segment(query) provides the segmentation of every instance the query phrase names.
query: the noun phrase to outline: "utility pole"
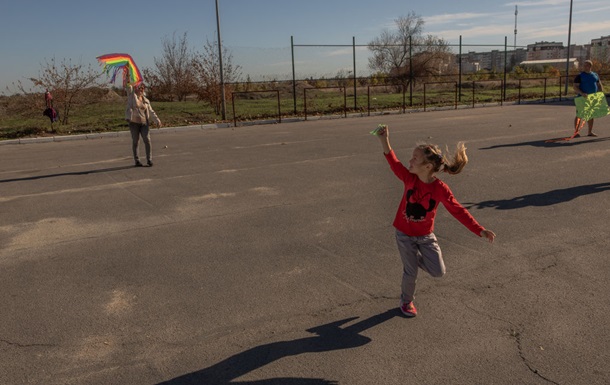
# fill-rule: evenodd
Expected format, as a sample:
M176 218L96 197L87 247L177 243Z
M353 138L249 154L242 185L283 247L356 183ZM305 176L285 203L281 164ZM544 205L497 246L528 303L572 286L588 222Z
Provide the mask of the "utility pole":
M220 22L218 4L218 0L216 0L216 14L217 30L218 40L219 62L220 69L221 101L221 106L222 120L226 120L226 105L225 88L223 72L222 51L221 35L220 26Z
M571 38L572 18L573 2L574 1L570 0L569 24L568 35L568 40L566 64L566 74L565 89L564 93L567 97L568 89L569 78L570 62L570 52Z

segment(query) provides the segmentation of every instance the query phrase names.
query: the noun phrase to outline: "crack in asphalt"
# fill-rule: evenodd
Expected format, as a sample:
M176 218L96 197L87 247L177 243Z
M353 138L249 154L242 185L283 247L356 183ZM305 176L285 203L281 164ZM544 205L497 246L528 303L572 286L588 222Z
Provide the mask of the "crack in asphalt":
M24 344L8 341L9 340L0 339L0 343L3 343L7 345L16 347L21 348L41 347L53 347L56 345L48 344Z
M552 384L559 385L560 384L544 376L538 372L538 370L531 366L523 352L521 341L521 333L516 330L512 329L510 334L515 340L517 345L518 353L523 362L530 371L542 379Z
M528 370L540 378L552 384L557 385L561 385L561 384L550 379L541 374L536 368L532 366L525 356L522 345L522 339L523 328L520 332L518 326L507 320L497 317L491 315L483 312L472 307L468 304L464 303L464 306L476 313L487 317L487 318L509 324L511 327L510 331L510 335L515 341L517 347L517 351L519 356Z

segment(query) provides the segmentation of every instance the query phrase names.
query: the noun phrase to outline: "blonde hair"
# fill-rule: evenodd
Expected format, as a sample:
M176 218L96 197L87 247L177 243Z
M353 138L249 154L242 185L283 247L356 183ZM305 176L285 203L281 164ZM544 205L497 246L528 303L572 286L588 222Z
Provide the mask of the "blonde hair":
M433 172L443 171L453 175L461 172L464 167L468 162L468 158L466 154L466 148L464 142L457 142L456 150L452 156L450 155L448 149L447 151L448 155L443 155L439 147L433 144L419 144L417 147L423 152L425 161L433 165Z

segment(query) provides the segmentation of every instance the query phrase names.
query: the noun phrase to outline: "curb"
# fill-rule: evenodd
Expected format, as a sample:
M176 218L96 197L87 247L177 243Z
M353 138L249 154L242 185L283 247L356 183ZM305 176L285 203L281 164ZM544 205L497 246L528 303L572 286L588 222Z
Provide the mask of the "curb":
M28 138L12 139L0 141L0 146L5 145L30 144L35 143L65 142L70 141L96 139L113 138L130 135L130 131L120 131L118 132L113 132L97 133L73 135L67 135L44 137ZM175 127L165 127L150 130L151 135L155 135L167 133L173 133L181 131L191 131L226 128L232 127L232 124L228 123L223 123L221 124L213 124Z
M130 135L130 131L120 131L118 132L95 133L87 134L58 136L14 139L0 141L0 146L5 145L58 142L94 139L101 139L109 137L113 138L121 136L126 136ZM192 131L212 129L230 128L234 127L233 123L221 123L219 124L212 124L157 128L150 130L151 135L167 133L173 133L181 131ZM501 106L510 105L537 104L554 103L573 100L573 98L564 98L550 98L543 102L538 100L523 102L483 103L476 104L476 107ZM445 107L430 107L425 110L422 108L413 109L405 112L397 111L382 111L370 113L370 116L374 116L396 114L407 114L412 113L437 111L455 109L450 105ZM317 116L313 115L306 118L291 118L283 119L282 123L313 121L327 119L342 119L343 115L333 115ZM277 120L264 120L260 121L247 121L238 123L237 127L243 127L267 124L279 124ZM364 117L369 115L363 113L352 113L345 118ZM469 105L458 106L458 109L463 109L474 108Z

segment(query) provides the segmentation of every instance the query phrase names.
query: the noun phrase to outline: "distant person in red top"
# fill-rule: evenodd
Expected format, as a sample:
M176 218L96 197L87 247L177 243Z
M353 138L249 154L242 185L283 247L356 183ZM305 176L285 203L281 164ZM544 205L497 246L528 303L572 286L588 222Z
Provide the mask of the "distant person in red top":
M46 108L52 108L52 102L53 98L51 94L47 89L45 93L45 98Z
M456 152L451 160L442 154L438 146L429 144L419 145L414 149L407 168L397 158L390 145L388 126L377 131L386 159L395 175L404 183L405 189L393 223L396 230L396 238L403 265L403 272L401 290L400 310L408 317L413 317L418 314L413 302L417 276L419 267L434 277L442 277L446 272L441 250L434 232L434 220L439 202L461 223L478 236L485 237L492 243L496 236L493 232L482 227L454 197L449 187L434 175L438 172L443 171L452 174L460 173L468 161L463 143L459 143Z

